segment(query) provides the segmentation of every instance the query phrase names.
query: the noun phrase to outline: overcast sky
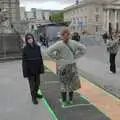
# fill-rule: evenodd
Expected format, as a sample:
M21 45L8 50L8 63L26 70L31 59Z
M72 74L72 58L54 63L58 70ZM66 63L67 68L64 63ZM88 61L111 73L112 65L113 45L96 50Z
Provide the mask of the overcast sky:
M25 6L26 8L26 10L30 10L32 8L49 9L56 10L60 10L74 3L76 1L74 0L20 0L20 4L21 6Z

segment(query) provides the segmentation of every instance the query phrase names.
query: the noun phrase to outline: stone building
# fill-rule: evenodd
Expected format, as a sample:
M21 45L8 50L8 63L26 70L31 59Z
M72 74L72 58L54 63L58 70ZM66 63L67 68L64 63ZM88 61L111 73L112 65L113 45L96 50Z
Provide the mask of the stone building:
M82 1L78 3L68 7L64 9L64 21L69 21L71 22L70 27L72 32L76 31L80 33L84 31L86 31L90 34L94 34L98 33L101 34L106 31L108 32L115 31L119 31L120 29L120 0L99 0L101 1L95 0L82 0Z
M60 11L54 10L46 10L34 8L33 7L30 11L26 11L28 20L33 19L40 20L44 21L43 20L47 21L45 20L49 20L49 17L51 14L59 12Z
M0 57L7 57L7 55L9 56L13 56L13 54L15 54L19 55L20 53L20 35L17 31L16 33L15 27L15 23L18 22L17 25L20 25L20 13L19 4L19 0L0 0L0 19L7 18L7 19L1 22L0 23Z
M17 23L15 22L19 23L20 19L20 11L19 4L19 0L0 0L0 10L1 10L0 14L1 12L0 16L3 18L0 18L1 19L6 18L4 17L8 18L3 22L0 24L1 28L0 26L0 31L2 31L4 33L9 33L14 32L14 31L11 26L15 24L13 23ZM4 13L6 15L1 15Z
M0 0L0 7L1 9L5 9L8 13L8 18L10 22L12 22L20 20L20 13L19 4L19 0Z
M119 30L120 32L120 0L116 0L115 2L112 2L112 4L105 5L104 8L104 24L103 22L104 26L104 30L109 32L114 31L118 32Z
M20 7L20 20L22 21L26 21L27 19L27 14L25 8L26 7Z

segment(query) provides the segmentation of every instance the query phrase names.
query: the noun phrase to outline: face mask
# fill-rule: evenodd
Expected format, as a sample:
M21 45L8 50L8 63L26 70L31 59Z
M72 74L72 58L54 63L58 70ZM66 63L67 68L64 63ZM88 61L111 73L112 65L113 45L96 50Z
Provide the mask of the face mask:
M31 44L33 44L33 39L31 37L29 40L28 38L28 43Z

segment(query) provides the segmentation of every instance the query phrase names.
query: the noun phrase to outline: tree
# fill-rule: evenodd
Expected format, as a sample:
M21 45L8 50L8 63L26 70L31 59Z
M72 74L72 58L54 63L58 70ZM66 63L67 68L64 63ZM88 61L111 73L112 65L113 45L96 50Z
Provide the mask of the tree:
M50 16L50 20L51 22L60 23L64 21L64 17L63 12L58 12L60 13L51 14Z

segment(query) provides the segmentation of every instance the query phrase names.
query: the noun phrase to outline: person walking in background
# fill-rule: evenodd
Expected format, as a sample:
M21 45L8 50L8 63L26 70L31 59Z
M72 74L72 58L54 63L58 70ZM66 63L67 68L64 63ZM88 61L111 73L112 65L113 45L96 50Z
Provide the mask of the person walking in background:
M45 46L45 41L44 43L45 39L44 34L42 33L40 33L40 38L39 38L42 45L43 46Z
M106 44L108 37L108 35L106 31L103 35L103 39L105 44Z
M39 95L38 92L40 84L40 74L44 73L44 68L43 61L41 53L40 46L37 45L34 39L33 35L29 34L28 33L25 37L26 46L24 47L23 51L22 62L23 74L25 78L28 78L31 94L32 98L32 102L35 104L38 104L37 98L42 98L42 95Z
M83 45L73 40L70 40L70 33L68 29L66 28L62 30L61 35L62 40L57 42L50 47L48 49L47 53L52 59L56 60L57 70L57 74L59 78L61 86L61 90L62 100L65 106L67 103L72 104L73 98L73 91L72 84L73 84L75 80L79 80L78 73L77 74L77 69L76 65L75 60L86 53L86 47ZM80 80L79 83L77 84L80 84ZM68 97L66 96L69 95Z
M116 65L115 61L117 53L118 53L120 40L120 38L119 40L120 36L116 36L118 35L114 33L110 38L109 36L109 39L107 41L107 49L110 55L109 59L110 63L110 72L114 74L116 73Z
M79 33L75 32L74 33L72 37L72 40L74 40L78 42L80 41L80 37Z

